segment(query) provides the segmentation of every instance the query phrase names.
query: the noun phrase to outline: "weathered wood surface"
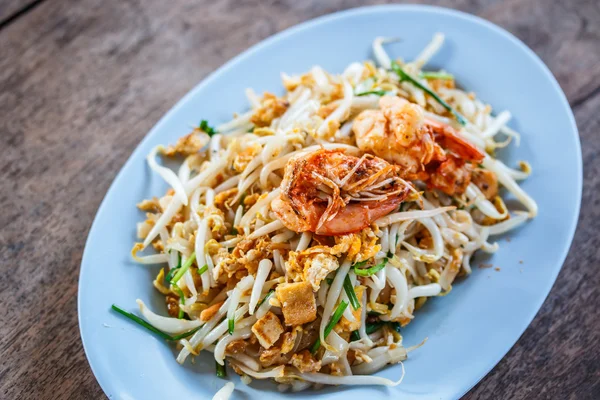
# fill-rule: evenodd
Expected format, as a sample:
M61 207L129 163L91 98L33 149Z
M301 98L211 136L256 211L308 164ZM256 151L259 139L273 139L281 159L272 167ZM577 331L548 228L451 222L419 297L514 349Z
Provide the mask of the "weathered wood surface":
M251 45L283 29L310 18L370 2L354 1L161 1L91 1L45 0L10 19L29 1L10 0L2 3L0 20L9 21L0 31L0 145L3 150L0 160L0 305L0 399L105 398L84 356L78 329L76 302L78 271L85 239L98 206L116 173L144 134L184 94L211 71ZM543 308L516 345L485 379L465 396L469 399L535 399L600 399L600 318L598 304L600 245L600 7L598 1L482 0L440 0L433 3L455 7L484 17L514 33L540 55L558 79L574 109L582 141L585 179L581 216L575 240L559 278Z

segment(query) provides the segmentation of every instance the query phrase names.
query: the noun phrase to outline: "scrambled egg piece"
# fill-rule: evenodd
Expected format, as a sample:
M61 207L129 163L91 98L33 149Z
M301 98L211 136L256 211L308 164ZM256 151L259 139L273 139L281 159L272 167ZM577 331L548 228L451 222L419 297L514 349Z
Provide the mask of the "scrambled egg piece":
M314 321L317 317L316 302L312 287L309 282L300 282L296 283L285 283L281 284L276 287L276 296L281 304L285 322L288 325L300 325Z
M308 350L303 350L302 352L294 354L290 360L290 364L298 369L301 373L312 372L318 372L321 368L321 361L316 360L311 354Z
M161 206L157 197L153 197L151 200L146 199L141 202L137 204L137 206L140 210L152 213L159 213L163 212L163 208Z
M377 252L381 249L380 245L375 243L379 240L371 228L366 228L360 232L345 235L335 236L335 245L331 246L323 245L317 245L300 252L290 251L288 259L285 264L288 278L295 282L302 281L307 281L311 283L315 292L320 286L320 282L330 272L337 270L339 264L336 257L343 255L355 262L366 260L374 257Z
M269 311L252 326L251 330L257 338L261 346L268 350L276 342L284 331L283 327L278 317L273 312Z
M255 274L257 270L259 261L263 259L268 259L272 258L272 253L274 249L279 249L284 252L285 243L275 243L271 242L269 237L265 236L252 240L244 239L238 243L230 254L225 248L219 249L218 256L219 260L216 268L225 276L230 277L238 271L243 269L247 270L249 274Z
M238 193L238 188L231 188L233 189L226 190L215 195L214 203L216 207L220 208L222 210L230 208L230 201L235 198Z
M248 146L237 151L233 159L232 168L238 173L242 173L250 162L262 151L262 147L258 144Z
M289 102L270 93L266 92L264 95L260 106L251 117L251 122L258 127L266 127L271 125L272 121L285 113L289 106Z
M209 136L205 133L201 131L198 128L189 134L178 139L175 145L170 145L165 149L161 152L166 156L173 157L179 155L186 156L194 154L201 150L209 141Z
M329 273L339 269L339 264L337 258L331 255L322 253L319 253L306 260L303 273L304 281L310 282L314 291L319 290L320 283Z

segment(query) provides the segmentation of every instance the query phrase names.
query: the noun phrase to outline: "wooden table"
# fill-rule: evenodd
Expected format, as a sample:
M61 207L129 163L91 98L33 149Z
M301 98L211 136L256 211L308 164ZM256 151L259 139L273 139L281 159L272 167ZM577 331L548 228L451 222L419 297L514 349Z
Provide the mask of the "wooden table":
M98 206L114 177L143 136L172 105L207 74L249 46L285 28L314 17L365 3L358 1L207 1L203 2L154 0L136 1L3 0L0 6L0 144L3 152L0 161L0 299L0 399L81 399L104 398L84 355L78 329L76 299L79 266L86 236ZM585 182L580 222L571 251L552 291L535 320L505 358L465 398L524 399L544 398L565 399L600 399L600 317L598 299L600 256L600 7L599 1L485 0L441 0L434 3L475 13L509 30L526 43L546 62L563 88L574 111L582 140Z

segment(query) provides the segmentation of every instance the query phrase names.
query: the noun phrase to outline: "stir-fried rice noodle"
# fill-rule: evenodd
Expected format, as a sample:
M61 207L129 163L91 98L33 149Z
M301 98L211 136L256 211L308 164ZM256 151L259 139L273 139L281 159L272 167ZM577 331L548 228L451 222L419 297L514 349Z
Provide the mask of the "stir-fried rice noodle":
M414 319L429 298L449 294L456 279L472 273L471 263L478 249L491 254L501 247L492 238L520 227L537 214L537 204L518 183L531 175L531 167L524 161L515 169L494 158L493 149L520 142L520 134L507 126L512 117L508 109L496 114L470 91L459 89L451 73L426 70L427 63L444 44L444 35L436 34L430 44L411 63L391 59L384 46L395 39L377 37L372 48L375 61L353 62L339 76L316 66L301 76L282 74L285 92L282 96L246 90L250 109L213 128L205 121L174 145L154 147L146 159L150 167L170 188L164 195L138 204L148 217L136 227L139 238L132 251L133 258L141 264L158 264L162 268L152 283L165 298L169 316L157 315L138 299L143 319L168 335L178 335L179 364L203 351L212 352L218 365L229 364L248 384L253 379L275 379L280 391L297 391L325 385L396 385L401 383L372 375L387 365L401 363L424 342L407 348L402 343L401 329ZM161 164L161 157L172 157L182 162L176 172ZM234 388L227 383L214 397L227 400ZM522 205L515 210L507 209L515 200ZM501 189L514 201L504 202Z

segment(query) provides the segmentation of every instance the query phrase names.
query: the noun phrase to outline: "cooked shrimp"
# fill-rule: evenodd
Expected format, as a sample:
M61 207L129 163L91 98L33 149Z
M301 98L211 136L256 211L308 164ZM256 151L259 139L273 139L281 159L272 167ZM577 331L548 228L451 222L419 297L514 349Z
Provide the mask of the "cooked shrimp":
M406 197L411 188L400 176L400 167L391 164L380 158L367 154L360 158L344 154L342 150L320 150L293 158L286 165L280 196L273 201L272 206L275 213L285 226L297 232L313 232L323 235L340 235L359 231L367 227L375 220L393 211Z
M422 170L422 166L429 163L432 159L436 150L435 143L429 131L423 128L424 122L424 113L421 107L398 97L385 96L380 99L380 110L365 110L354 119L353 129L358 147L363 151L372 153L403 168L403 173L407 176L417 173Z
M353 128L358 146L361 150L372 153L402 167L401 177L411 180L422 179L431 186L450 194L463 193L470 182L471 170L470 162L481 162L484 156L476 147L460 137L452 127L425 118L421 107L398 97L385 96L380 99L380 110L367 110L358 115L354 121Z

